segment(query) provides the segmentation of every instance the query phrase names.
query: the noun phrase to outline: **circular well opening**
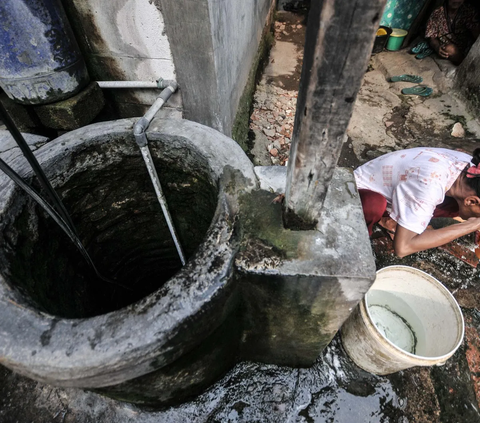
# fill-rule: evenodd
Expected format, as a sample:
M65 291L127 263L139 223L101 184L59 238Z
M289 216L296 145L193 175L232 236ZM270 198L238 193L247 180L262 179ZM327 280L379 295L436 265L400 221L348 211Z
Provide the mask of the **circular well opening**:
M48 174L71 216L83 243L101 274L114 280L115 284L108 283L92 274L81 255L64 233L46 213L21 190L16 189L9 207L4 213L8 221L3 230L2 244L1 273L9 284L20 291L34 307L51 315L66 318L86 318L116 310L133 303L157 290L180 269L181 264L138 147L131 137L120 138L112 142L88 144L55 162L55 169L48 168ZM175 227L186 257L190 257L201 243L212 221L217 204L218 190L204 159L194 151L185 149L175 151L173 155L165 154L160 143L152 143L150 148Z

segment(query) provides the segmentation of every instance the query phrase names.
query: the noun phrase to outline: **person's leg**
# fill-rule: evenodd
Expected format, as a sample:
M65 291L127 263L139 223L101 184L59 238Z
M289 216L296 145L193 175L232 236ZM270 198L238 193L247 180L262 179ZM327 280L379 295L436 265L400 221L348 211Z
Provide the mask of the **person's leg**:
M370 237L372 234L374 224L379 222L383 216L386 210L387 202L384 196L378 193L369 190L363 189L359 189L359 193L361 201L365 219Z

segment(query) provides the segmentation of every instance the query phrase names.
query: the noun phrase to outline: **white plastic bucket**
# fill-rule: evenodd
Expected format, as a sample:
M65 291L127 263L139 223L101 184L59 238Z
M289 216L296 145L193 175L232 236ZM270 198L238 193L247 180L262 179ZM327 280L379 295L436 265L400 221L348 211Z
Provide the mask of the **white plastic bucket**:
M405 266L390 266L378 271L376 280L366 295L342 327L342 342L347 353L358 366L367 371L379 375L390 374L410 367L440 365L453 355L463 341L464 331L464 322L460 307L449 291L435 278L417 269Z

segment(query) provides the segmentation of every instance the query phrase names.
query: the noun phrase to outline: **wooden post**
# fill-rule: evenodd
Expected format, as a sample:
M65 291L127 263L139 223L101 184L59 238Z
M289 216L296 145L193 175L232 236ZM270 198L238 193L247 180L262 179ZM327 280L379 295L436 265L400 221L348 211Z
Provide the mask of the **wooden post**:
M290 157L288 165L284 215L285 225L292 229L310 229L315 227L321 209L346 135L346 130L352 114L354 103L370 58L375 36L386 0L312 0L308 18L303 67L299 91Z

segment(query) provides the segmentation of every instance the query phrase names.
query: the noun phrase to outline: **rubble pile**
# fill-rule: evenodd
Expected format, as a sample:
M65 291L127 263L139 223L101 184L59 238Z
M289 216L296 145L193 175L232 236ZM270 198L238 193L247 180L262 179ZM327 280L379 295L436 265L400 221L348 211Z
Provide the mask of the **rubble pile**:
M257 88L255 99L255 107L250 119L251 120L250 127L255 133L262 132L268 140L266 148L270 156L271 164L276 165L286 165L288 162L289 152L294 124L294 119L297 97L297 92L284 90L281 88L270 85L260 84ZM275 90L274 96L266 91Z

